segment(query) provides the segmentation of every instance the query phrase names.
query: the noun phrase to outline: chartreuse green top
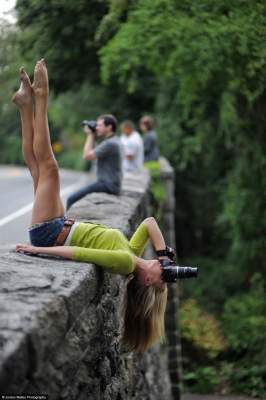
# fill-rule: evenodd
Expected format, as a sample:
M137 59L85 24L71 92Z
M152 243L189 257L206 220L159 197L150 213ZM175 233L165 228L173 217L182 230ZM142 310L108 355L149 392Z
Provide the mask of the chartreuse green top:
M134 271L133 255L140 256L143 252L149 238L147 229L145 224L141 223L129 241L127 239L124 234L117 229L108 228L107 226L103 225L85 222L87 223L79 223L72 234L70 242L70 246L73 246L73 260L87 262L99 265L103 267L110 272L126 275Z

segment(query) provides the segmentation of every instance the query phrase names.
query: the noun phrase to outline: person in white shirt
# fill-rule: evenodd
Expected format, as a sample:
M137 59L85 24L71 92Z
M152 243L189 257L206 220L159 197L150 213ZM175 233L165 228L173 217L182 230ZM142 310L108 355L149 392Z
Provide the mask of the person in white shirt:
M121 131L122 133L121 137L121 141L123 150L123 172L136 172L140 171L143 167L144 155L144 149L142 137L140 135L135 129L133 122L129 120L125 120L121 125Z

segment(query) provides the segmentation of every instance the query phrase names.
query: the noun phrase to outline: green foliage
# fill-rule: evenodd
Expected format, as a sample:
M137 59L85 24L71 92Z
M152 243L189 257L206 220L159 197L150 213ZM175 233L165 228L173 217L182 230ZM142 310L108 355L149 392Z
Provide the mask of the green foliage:
M20 165L24 164L24 161L21 148L21 140L19 136L13 135L7 136L3 138L2 139L0 134L1 145L0 150L0 162L3 164L16 164Z
M266 396L266 369L265 365L266 351L265 347L266 335L266 293L261 274L255 274L251 280L251 286L249 291L243 294L228 299L224 308L223 319L224 331L227 338L230 353L230 357L233 361L233 372L230 377L230 383L233 389L254 396Z
M150 161L144 163L145 166L149 171L151 178L151 184L150 186L152 198L151 199L152 212L155 217L159 220L160 220L162 216L162 212L163 204L166 194L166 191L165 186L161 178L161 169L159 161Z
M79 150L69 150L60 154L56 157L59 165L59 167L77 170L85 170L89 169L88 165L85 163L82 157L82 152Z
M86 104L89 92L83 99L80 89L85 82L95 89L91 94L91 104L96 91L95 103L106 112L110 112L121 118L139 118L140 112L153 105L153 91L145 92L141 90L129 97L116 81L111 80L107 87L102 88L100 82L100 63L98 52L102 46L117 30L120 20L126 12L128 2L123 0L77 0L73 3L66 0L54 0L47 2L40 0L17 0L16 9L18 17L19 41L19 55L29 72L33 70L35 60L45 56L49 70L49 76L51 87L56 94L68 91L72 92L77 91L81 96L76 104L75 110ZM150 87L153 83L149 76L144 76L141 81L148 80ZM97 103L100 95L102 103Z
M265 116L266 94L266 47L266 3L261 1L223 1L215 2L208 0L203 2L164 0L144 0L135 2L129 11L126 23L122 23L117 33L100 51L102 62L102 76L105 81L116 78L132 93L139 88L141 72L146 70L157 79L157 93L154 111L158 121L161 147L165 155L170 159L176 170L177 230L177 243L180 257L189 257L192 263L198 259L201 270L200 278L194 283L184 284L185 292L197 296L200 302L219 315L225 303L226 320L225 339L229 342L226 354L222 353L220 357L233 357L232 367L234 378L227 380L230 387L254 395L263 396L265 375L261 362L265 357L261 338L264 337L265 323L258 305L254 299L254 308L247 304L248 300L230 303L227 297L245 290L254 271L262 273L262 281L266 279L265 256L266 209L265 204L266 120ZM210 366L201 353L191 353L185 338L183 344L186 363L185 370L192 374L198 383ZM191 320L185 320L182 325L183 331L191 328ZM250 363L244 360L242 351L249 355ZM195 356L200 369L195 374ZM251 303L255 293L251 291L249 299ZM196 326L194 330L200 335L200 329ZM234 346L239 346L242 350L238 352ZM258 353L264 355L258 360Z
M0 163L16 163L21 164L23 160L21 152L19 118L16 107L11 103L11 99L14 89L18 87L18 80L15 76L18 66L15 61L15 57L17 50L17 37L16 30L4 20L0 20L0 85L1 89L0 94Z
M244 393L250 396L258 398L265 398L266 394L266 386L265 382L266 370L265 363L261 365L254 365L250 364L235 364L232 370L232 374L229 381L233 391L239 393Z
M187 299L182 306L180 314L180 320L182 327L182 337L194 347L199 350L204 352L209 359L213 359L227 347L217 319L213 315L202 310L194 299Z
M237 258L245 269L246 280L250 273L249 269L254 261L262 271L263 248L264 242L257 233L266 231L266 218L258 218L258 214L265 213L265 199L261 195L265 190L265 179L262 173L266 157L263 135L266 126L264 116L266 73L266 50L263 44L266 39L265 19L266 5L261 1L248 2L222 1L217 4L209 0L199 3L188 1L178 3L173 0L145 0L136 2L129 10L126 23L121 23L119 30L100 51L102 63L102 75L105 82L114 77L124 84L129 92L138 91L142 71L146 70L157 79L158 91L156 110L160 122L162 143L166 154L174 164L177 172L177 196L183 188L186 192L179 203L179 211L187 222L193 216L192 228L187 234L191 243L181 243L182 247L192 248L201 252L210 250L206 246L211 236L211 248L215 255L215 240L222 238L225 244L231 243L229 257L234 263ZM239 198L228 201L233 187L237 197L244 190L250 194L241 198L242 203L236 217L233 210L239 206ZM248 239L246 233L246 210L250 211ZM248 242L252 244L239 260L239 254ZM210 212L205 208L211 203ZM166 134L168 141L163 140ZM178 217L177 222L183 224Z
M165 198L166 194L165 187L163 182L161 178L161 170L160 163L157 161L148 161L150 162L145 162L145 166L149 171L151 178L151 190L155 199L158 203L158 204L162 204Z
M224 329L230 348L234 353L236 355L245 355L247 351L249 354L253 354L254 360L258 361L265 362L266 352L265 346L266 336L266 292L263 283L261 274L256 274L252 277L250 290L248 292L232 298L228 299L225 304L223 317L224 325Z
M217 388L219 381L216 369L210 366L205 367L200 367L190 372L184 374L184 377L183 377L185 385L188 387L190 392L194 392L198 393L207 394L214 392Z
M195 300L189 299L184 302L181 311L181 319L185 368L184 379L188 389L196 392L207 393L222 387L228 391L244 393L253 397L263 398L266 394L265 377L266 373L265 360L266 354L265 350L266 330L266 301L265 290L261 275L256 274L252 277L250 289L245 293L230 298L226 301L222 318L223 335L221 329L214 317L200 309ZM216 356L216 365L210 365L210 361L214 360Z
M243 151L243 156L236 161L234 170L228 176L228 184L223 194L224 208L224 212L218 218L218 222L224 224L224 227L227 231L227 236L231 242L231 258L234 263L241 265L243 275L245 275L247 280L254 271L253 266L256 265L256 270L259 271L266 277L265 255L266 241L265 235L266 219L265 197L266 179L264 172L266 164L266 159L264 150L260 142L256 143L251 141Z
M20 43L20 49L27 67L32 68L37 58L45 57L48 62L52 86L56 91L60 91L77 87L89 76L94 80L98 80L98 74L99 64L97 56L97 52L100 44L94 40L95 33L100 21L108 9L107 2L95 0L78 0L74 2L70 2L67 0L54 0L47 2L40 0L17 0L16 7L18 18L18 24L21 30Z

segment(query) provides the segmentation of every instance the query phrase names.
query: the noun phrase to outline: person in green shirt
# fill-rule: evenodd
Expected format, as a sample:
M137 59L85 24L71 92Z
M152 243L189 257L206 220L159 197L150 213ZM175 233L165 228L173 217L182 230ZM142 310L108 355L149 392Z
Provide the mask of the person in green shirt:
M76 221L71 227L63 243L58 243L59 237L66 225L67 220L63 204L60 195L60 184L58 166L52 150L47 114L49 89L47 68L44 59L36 62L33 85L24 69L20 68L20 88L14 95L12 99L20 111L22 130L22 146L24 158L32 176L34 189L34 201L31 225L29 232L31 244L19 244L15 247L18 252L36 254L44 254L97 264L110 272L126 275L128 280L124 306L124 331L123 340L129 350L141 352L146 350L156 341L164 336L164 318L167 296L167 287L162 277L161 263L163 259L171 258L162 234L154 218L147 218L143 221L129 240L118 230L103 225ZM149 238L160 257L153 260L146 260L141 257ZM33 95L35 99L35 113L33 109Z

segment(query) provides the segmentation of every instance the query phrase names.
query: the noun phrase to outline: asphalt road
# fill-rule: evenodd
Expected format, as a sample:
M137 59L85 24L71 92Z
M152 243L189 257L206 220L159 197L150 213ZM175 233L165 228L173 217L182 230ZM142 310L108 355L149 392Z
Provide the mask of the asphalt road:
M13 166L0 166L0 245L28 242L27 228L30 224L31 213L33 198L32 178L26 168ZM67 170L60 170L61 182L61 194L64 201L65 202L68 195L91 180L90 176L88 174Z

